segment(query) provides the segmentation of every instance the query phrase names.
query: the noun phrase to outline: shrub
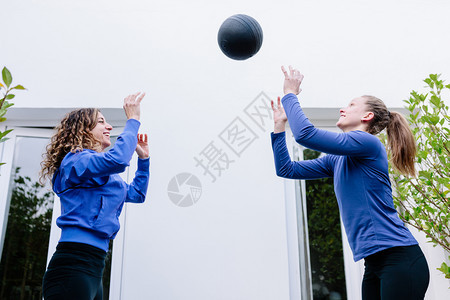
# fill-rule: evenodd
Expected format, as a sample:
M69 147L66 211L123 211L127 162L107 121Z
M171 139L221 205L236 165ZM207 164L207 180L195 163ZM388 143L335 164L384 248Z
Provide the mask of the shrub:
M391 178L393 186L394 202L404 222L425 233L428 240L436 246L440 245L446 252L450 254L449 204L450 182L450 149L449 128L450 118L448 112L449 107L445 103L444 97L446 92L450 92L450 85L444 85L444 81L439 79L441 75L431 74L424 81L429 92L424 95L412 90L409 99L404 101L409 112L408 120L417 143L417 165L418 173L416 177L405 177L400 174L390 165ZM444 273L446 278L450 278L450 268L444 261L438 270Z

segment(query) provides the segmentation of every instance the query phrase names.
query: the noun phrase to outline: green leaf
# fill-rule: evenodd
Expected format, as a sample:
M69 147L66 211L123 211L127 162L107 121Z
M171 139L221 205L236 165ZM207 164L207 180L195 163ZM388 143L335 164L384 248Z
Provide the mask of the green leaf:
M10 129L3 132L0 132L0 138L2 138L12 131L14 129Z
M440 100L441 100L440 98L436 96L432 96L430 100L430 104L431 102L434 106L439 107L440 107Z
M440 272L444 273L446 278L450 278L450 267L444 262L442 263L440 268L437 268L437 270L442 271Z
M7 98L9 100L14 98L16 96L13 94L9 94L6 96L6 100Z
M423 171L419 171L419 177L422 177L426 179L431 179L432 177L432 173L427 171L421 170Z
M425 150L420 150L419 152L418 150L417 156L422 159L426 159L428 155L429 152Z
M0 143L4 142L10 138L2 138L1 140L0 138Z
M14 105L14 103L10 103L7 101L6 101L2 104L4 105L0 108L0 112L5 112L6 114L7 108L8 108Z
M5 67L4 67L2 71L2 75L3 81L8 88L9 88L10 85L12 81L12 76L9 70Z
M425 210L426 210L432 213L435 213L435 211L432 207L428 206L425 206Z
M440 119L439 116L430 116L429 119L432 124L435 125L439 122Z
M13 89L22 90L26 90L26 88L21 85L18 85L12 88Z

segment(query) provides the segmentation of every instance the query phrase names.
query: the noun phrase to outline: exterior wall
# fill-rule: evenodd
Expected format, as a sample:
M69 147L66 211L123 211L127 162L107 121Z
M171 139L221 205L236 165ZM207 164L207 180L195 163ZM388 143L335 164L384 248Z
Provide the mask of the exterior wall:
M378 95L391 107L399 107L412 89L420 90L428 73L442 73L444 78L450 78L450 66L447 62L450 46L445 29L450 28L449 2L444 0L380 1L372 2L352 0L336 1L291 0L269 1L244 0L214 1L208 0L129 1L45 0L1 1L0 22L2 29L1 64L9 67L15 81L27 87L29 91L16 93L15 105L19 108L63 108L87 106L120 108L125 95L141 90L148 93L143 103L142 130L150 134L152 173L147 204L127 206L123 222L123 240L120 288L115 297L123 299L141 299L143 294L150 299L289 299L296 291L289 279L290 271L284 182L275 176L269 134L271 125L270 114L256 122L249 113L255 101L273 99L282 94L282 76L279 66L291 64L306 74L301 99L303 107L327 109L345 106L351 98L364 94ZM246 61L232 61L223 55L217 45L217 30L226 18L236 13L245 13L258 19L264 31L264 41L259 54ZM172 202L168 193L172 179L181 173L190 173L201 181L201 196L193 206L183 207ZM197 160L213 144L230 159L225 170L212 169L216 181L200 167ZM226 135L244 124L251 142L234 151L226 145ZM447 285L432 284L428 299L444 299L448 293ZM349 264L352 273L356 279L359 273Z

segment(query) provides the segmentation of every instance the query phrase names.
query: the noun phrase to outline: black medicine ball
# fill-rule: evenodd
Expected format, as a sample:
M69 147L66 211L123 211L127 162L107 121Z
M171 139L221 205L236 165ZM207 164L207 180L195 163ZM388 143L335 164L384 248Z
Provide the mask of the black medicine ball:
M258 22L253 18L247 15L241 14L237 14L226 19L221 26L218 33L218 44L223 53L228 57L235 60L244 60L249 58L256 54L261 47L263 39L263 34L262 29Z

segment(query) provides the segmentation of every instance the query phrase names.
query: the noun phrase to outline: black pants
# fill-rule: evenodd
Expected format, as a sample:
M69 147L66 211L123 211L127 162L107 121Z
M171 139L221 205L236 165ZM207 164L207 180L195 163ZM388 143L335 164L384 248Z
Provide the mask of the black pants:
M56 252L53 255L43 279L43 295L45 300L102 300L103 296L102 278L105 262L106 252L96 247L81 243L76 243L62 242L58 244Z
M414 244L414 246L396 247L390 248L371 255L365 258L365 271L362 284L362 299L365 300L408 300L423 299L429 283L429 271L427 262L419 246Z

